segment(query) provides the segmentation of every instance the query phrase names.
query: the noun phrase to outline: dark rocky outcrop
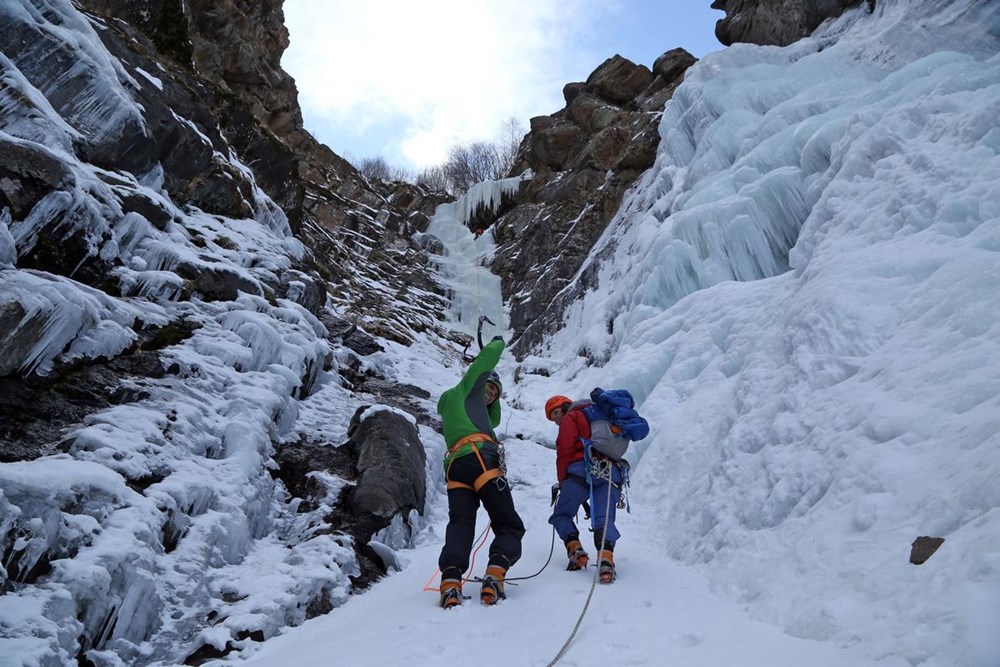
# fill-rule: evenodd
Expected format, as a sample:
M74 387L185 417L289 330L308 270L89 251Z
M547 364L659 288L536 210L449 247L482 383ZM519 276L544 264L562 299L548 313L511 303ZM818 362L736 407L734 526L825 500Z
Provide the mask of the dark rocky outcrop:
M513 203L505 202L491 219L477 222L480 227L492 223L499 247L491 269L502 277L504 296L510 302L510 323L514 332L515 352L522 354L541 340L542 334L552 331L561 317L562 307L553 301L576 272L620 206L624 194L642 172L652 166L659 142L658 123L664 105L696 59L681 48L660 55L651 69L616 55L603 63L584 82L570 83L564 89L565 108L549 116L531 118L531 130L522 142L514 175L530 169L534 176L523 184Z
M725 11L726 16L717 22L715 31L717 39L726 46L739 42L744 42L762 45L788 45L810 34L825 20L839 16L846 10L864 4L870 12L874 10L876 0L714 0L711 8Z
M919 536L911 543L911 551L909 563L919 565L925 563L940 547L945 542L945 538L925 536Z
M101 35L112 52L124 61L159 74L163 91L143 85L140 93L153 97L163 95L166 105L190 121L224 153L232 149L252 171L256 183L281 207L290 225L312 251L299 269L323 278L333 302L357 324L405 345L412 341L410 332L440 327L443 300L426 301L440 292L425 253L413 240L414 233L424 232L436 206L450 197L407 183L368 183L355 168L304 130L294 80L280 68L280 59L289 42L280 0L267 0L257 3L163 0L139 4L125 0L88 0L83 6L107 19L108 30ZM163 100L141 98L144 105L154 111L153 125L164 138L157 143L168 156L164 169L176 195L202 209L238 217L248 212L241 208L248 199L240 176L212 163L202 141L192 141L190 127L157 110L165 105ZM382 293L371 291L376 282L388 286Z
M85 5L90 11L107 18L109 27L129 40L118 43L117 56L131 62L146 57L152 62L171 63L164 91L171 97L171 83L181 85L185 89L170 100L172 108L193 92L205 97L213 122L247 164L262 160L255 165L254 174L258 182L287 213L294 229L299 224L304 191L297 173L297 158L283 137L301 131L302 123L294 82L279 66L280 57L289 43L280 2L262 2L254 3L163 0L140 4L123 0L89 0ZM208 181L206 187L219 184Z
M357 456L358 483L348 493L347 503L348 513L357 520L364 518L372 529L372 533L385 527L396 513L423 509L425 493L425 471L426 455L415 426L401 414L387 410L379 410L361 420L361 415L371 407L366 405L358 408L348 429L349 444Z
M13 141L6 138L0 138L0 211L7 206L13 218L22 219L44 196L53 191L63 189L72 183L73 175L59 159L49 153L42 146Z
M357 409L350 423L347 442L337 445L304 441L280 446L275 455L279 468L276 475L294 496L304 499L299 511L312 511L322 505L329 490L310 473L321 471L354 482L341 492L325 517L329 530L352 535L362 573L353 579L356 586L365 587L386 572L384 562L368 545L374 534L387 527L396 515L406 516L412 509L422 513L426 493L425 472L426 455L415 426L401 414L387 410L377 410L360 419L371 406L363 405Z
M81 423L87 415L111 405L130 403L148 396L143 380L163 377L166 371L160 361L158 351L166 346L175 344L190 337L198 326L181 320L165 326L140 330L138 342L123 354L111 359L102 359L80 364L61 366L42 378L34 375L18 376L3 360L24 358L22 353L4 347L5 340L0 340L0 462L30 460L65 450L67 445L62 440L67 430ZM15 303L0 309L0 332L7 331L6 312L19 306ZM37 338L37 332L31 330L14 341L30 341Z

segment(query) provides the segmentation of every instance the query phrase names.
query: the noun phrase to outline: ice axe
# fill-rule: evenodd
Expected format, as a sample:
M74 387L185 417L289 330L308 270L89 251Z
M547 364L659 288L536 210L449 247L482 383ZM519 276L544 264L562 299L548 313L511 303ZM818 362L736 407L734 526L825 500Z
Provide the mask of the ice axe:
M479 318L477 330L477 340L481 352L484 346L482 335L482 331L484 322L488 323L495 327L495 323L486 316L482 314Z
M486 323L496 326L494 322L484 315L481 315L478 320L477 333L477 338L476 336L480 351L483 349L484 345L482 336L483 324ZM471 344L471 340L463 350L462 354L464 362L471 363L475 358L475 356L468 353L468 348Z

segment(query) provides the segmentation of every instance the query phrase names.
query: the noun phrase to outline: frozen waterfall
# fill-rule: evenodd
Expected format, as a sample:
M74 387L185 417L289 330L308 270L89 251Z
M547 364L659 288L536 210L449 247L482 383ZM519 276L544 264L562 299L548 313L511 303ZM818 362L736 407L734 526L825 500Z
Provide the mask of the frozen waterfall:
M500 278L490 272L486 265L497 247L491 233L484 233L477 237L467 227L468 220L480 209L496 211L504 196L516 192L521 181L520 176L496 181L486 181L477 184L456 201L438 206L428 228L428 233L440 239L444 247L444 254L438 257L442 280L451 296L450 323L454 328L475 336L480 316L486 316L496 327L484 328L484 337L503 334L507 329L508 318L502 300Z

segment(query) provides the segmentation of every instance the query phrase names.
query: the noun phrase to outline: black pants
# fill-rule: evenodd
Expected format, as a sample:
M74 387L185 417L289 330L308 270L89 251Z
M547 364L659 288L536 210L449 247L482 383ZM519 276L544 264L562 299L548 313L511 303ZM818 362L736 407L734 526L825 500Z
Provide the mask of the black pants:
M525 531L524 524L515 509L509 484L505 478L497 477L484 484L477 492L470 488L453 488L448 491L449 511L449 521L446 529L445 542L439 558L439 566L443 578L458 577L469 568L469 559L475 538L476 518L480 502L487 511L495 537L489 548L489 564L509 568L521 557L521 541ZM460 457L453 462L448 471L448 480L463 483L471 487L484 471L499 468L498 454L493 447L485 446L480 451L481 458L476 452Z

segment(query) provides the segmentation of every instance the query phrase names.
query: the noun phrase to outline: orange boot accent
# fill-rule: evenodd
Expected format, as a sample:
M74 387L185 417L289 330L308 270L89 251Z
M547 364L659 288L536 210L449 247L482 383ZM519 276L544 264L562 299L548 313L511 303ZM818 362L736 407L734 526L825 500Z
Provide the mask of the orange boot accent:
M589 557L579 540L571 540L566 544L568 560L567 571L573 571L585 569L589 562Z
M599 563L598 570L600 582L604 584L609 584L613 582L616 576L613 552L603 548L599 553Z
M481 596L481 602L486 605L494 605L499 599L505 599L504 588L504 581L506 569L498 565L488 565L485 576L482 581Z
M445 609L461 605L462 603L462 583L461 579L443 579L440 585L440 606Z

